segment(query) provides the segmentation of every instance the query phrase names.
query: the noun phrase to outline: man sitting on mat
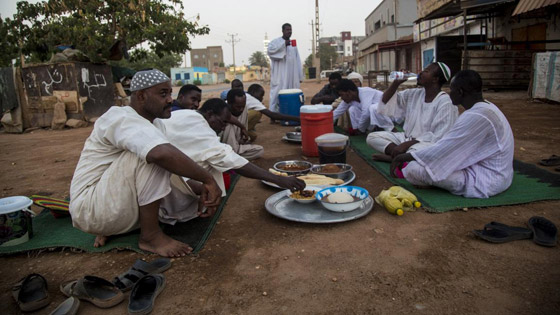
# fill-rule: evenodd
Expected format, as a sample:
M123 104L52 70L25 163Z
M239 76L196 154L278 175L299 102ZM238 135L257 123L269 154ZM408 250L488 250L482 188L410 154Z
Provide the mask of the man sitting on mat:
M381 91L368 87L357 87L352 80L342 79L337 87L338 93L343 101L333 110L333 119L336 120L348 111L352 128L358 130L363 133L373 130L392 130L394 126L390 118L378 113L376 109L383 93Z
M383 154L372 155L373 160L390 161L398 154L421 149L431 145L443 137L446 132L452 127L458 115L458 110L452 103L448 95L441 90L442 85L450 79L450 70L444 63L438 62L431 64L419 74L417 84L424 88L409 89L396 93L398 86L406 81L406 79L395 79L391 85L383 94L382 100L379 104L378 111L390 117L395 121L404 121L403 132L378 131L369 134L367 138L367 144Z
M85 232L97 235L94 243L95 247L104 246L108 236L121 234L140 228L139 248L168 257L184 256L192 250L187 244L174 240L163 233L159 226L158 216L161 199L171 192L169 177L171 173L195 179L202 182L202 195L203 205L210 208L220 205L221 191L213 176L172 145L161 131L162 122L159 118L167 118L171 116L172 96L172 86L169 78L159 70L147 70L136 72L131 83L131 106L118 107L113 106L95 122L93 131L85 143L71 183L69 208L74 226Z
M454 194L470 198L487 198L503 192L511 185L513 177L513 167L514 141L512 130L505 116L495 105L483 99L482 90L482 80L479 74L472 70L465 70L457 73L451 82L450 96L454 105L462 105L465 109L449 132L432 146L409 153L398 155L391 164L391 174L395 177L395 170L402 167L402 174L411 184L423 186L436 186L447 190ZM405 162L409 163L403 167Z
M192 109L196 110L199 106L201 101L201 89L195 85L189 84L185 84L187 85L182 86L178 94L177 99L173 102L172 111L184 109Z
M233 148L234 152L249 160L253 160L259 158L264 152L264 148L259 145L246 143L249 137L245 137L245 133L248 127L248 109L246 105L246 95L244 91L239 89L231 89L228 93L227 98L227 102L230 107L232 117L222 133L221 140L224 143L228 144ZM235 124L232 122L239 122Z
M274 183L281 187L293 190L302 190L305 186L304 182L294 177L277 176L251 163L246 159L235 153L230 146L221 142L217 134L223 131L228 124L231 114L227 104L219 98L207 100L198 111L174 111L170 119L163 121L166 136L169 141L180 150L213 175L222 190L222 197L226 194L222 173L232 169L237 173L243 176L263 180ZM164 198L160 206L160 220L170 224L187 221L198 216L207 216L213 213L208 213L201 215L197 213L199 198L202 188L198 181L176 175L171 175L171 193Z

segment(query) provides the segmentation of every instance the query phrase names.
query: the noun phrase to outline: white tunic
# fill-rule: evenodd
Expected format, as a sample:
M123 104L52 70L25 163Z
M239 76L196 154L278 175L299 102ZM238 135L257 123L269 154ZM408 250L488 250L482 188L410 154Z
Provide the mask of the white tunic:
M246 93L246 104L247 110L250 110L261 111L265 109L267 109L260 101L248 93Z
M458 116L458 111L457 107L453 105L450 98L445 92L440 92L431 103L425 102L425 88L417 88L415 89L409 89L396 93L396 101L395 96L386 104L379 102L378 112L389 116L395 121L402 121L404 118L404 125L403 127L406 140L414 139L423 142L434 143L443 137L448 130L453 126Z
M245 166L248 161L234 152L231 146L221 142L215 131L209 125L204 117L195 110L179 110L172 112L172 117L164 121L165 135L170 142L213 176L222 191L222 196L226 196L222 173L231 169L236 169ZM196 216L198 205L198 197L193 194L186 194L181 190L181 186L172 180L172 192L163 199L160 208L160 220L167 223L173 224L177 221L186 221ZM189 178L183 178L184 183Z
M304 78L300 58L297 48L298 47L286 46L284 38L280 37L271 41L268 46L268 55L271 60L271 77L270 100L269 107L271 111L278 112L278 94L280 90L287 89L299 89L300 83Z
M359 101L353 101L349 103L342 101L333 112L333 119L337 119L347 111L349 112L352 128L364 132L371 126L376 126L388 130L393 130L393 124L391 120L388 116L382 115L377 113L377 110L373 110L370 108L376 109L383 96L383 92L369 87L358 87L358 91Z
M431 147L417 151L411 153L417 162L424 167L429 177L429 181L436 182L444 180L457 171L463 172L464 184L461 189L457 189L454 193L467 197L476 198L487 198L504 191L510 186L513 178L513 166L514 140L511 128L505 116L494 104L486 102L479 102L461 115L452 128L445 136ZM408 166L402 170L406 179Z

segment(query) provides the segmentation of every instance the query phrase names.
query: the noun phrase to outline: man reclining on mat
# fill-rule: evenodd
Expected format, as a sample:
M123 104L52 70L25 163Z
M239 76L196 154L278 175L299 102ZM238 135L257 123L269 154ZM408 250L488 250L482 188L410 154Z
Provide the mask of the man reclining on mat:
M69 208L74 226L85 232L97 235L94 243L95 247L104 246L108 236L126 233L140 227L139 248L169 257L184 256L192 250L187 244L174 240L163 233L159 226L158 215L161 199L171 192L169 177L171 173L195 179L202 182L202 199L205 207L214 208L220 204L221 190L211 174L206 171L170 143L161 130L163 121L158 118L167 118L171 116L172 96L172 86L169 78L159 70L147 70L136 72L131 83L131 105L123 107L112 107L96 121L93 131L85 143L71 183L70 192L71 199Z
M231 113L227 103L218 98L207 100L198 111L174 111L171 117L163 122L167 139L176 147L213 175L225 196L226 192L224 186L222 173L232 169L242 176L264 180L274 183L281 187L293 190L302 190L305 186L304 182L294 177L278 176L260 168L234 152L230 146L221 142L217 134L223 131L229 121ZM169 224L187 221L201 215L197 212L200 192L203 186L197 181L177 175L171 175L171 193L164 198L160 206L160 220Z
M404 176L412 185L427 186L436 186L447 190L454 194L470 198L487 198L503 192L511 185L513 177L513 166L514 140L511 128L505 116L495 105L483 99L482 92L482 79L477 72L470 70L465 70L457 73L451 82L450 96L454 105L462 105L465 109L456 122L445 136L432 146L409 153L398 155L391 164L391 174L395 177L395 170L402 167L405 162L410 162L401 170Z
M389 88L384 92L378 108L379 113L387 115L395 121L404 121L403 132L378 131L369 134L367 138L367 144L383 154L376 154L371 157L375 160L391 161L396 155L430 146L441 138L453 125L458 115L458 109L452 104L448 95L441 90L442 85L450 79L450 70L443 62L431 64L419 74L417 84L424 88L409 89L396 93L398 86L407 80L395 79ZM392 97L396 94L396 98Z

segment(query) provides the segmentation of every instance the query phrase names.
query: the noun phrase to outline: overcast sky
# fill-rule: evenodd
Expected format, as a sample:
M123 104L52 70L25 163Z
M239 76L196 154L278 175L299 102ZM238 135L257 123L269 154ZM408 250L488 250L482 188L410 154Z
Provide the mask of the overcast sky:
M199 25L207 25L210 29L210 34L192 39L192 48L204 48L208 46L222 46L224 54L224 61L226 65L233 63L232 45L225 41L231 39L228 34L237 34L236 39L240 40L235 46L235 61L238 65L242 63L247 64L250 56L254 51L263 51L263 41L266 33L270 40L281 36L281 25L286 22L292 24L293 34L291 39L296 39L302 61L311 53L312 28L310 24L315 15L315 0L258 1L252 0L219 0L191 1L183 0L185 17L194 22L196 16L200 15ZM365 36L365 19L382 0L319 0L320 37L340 36L341 31L350 31L353 36ZM0 0L0 16L5 17L10 17L15 13L17 0ZM190 56L188 55L188 64L190 67ZM28 2L39 2L32 0Z

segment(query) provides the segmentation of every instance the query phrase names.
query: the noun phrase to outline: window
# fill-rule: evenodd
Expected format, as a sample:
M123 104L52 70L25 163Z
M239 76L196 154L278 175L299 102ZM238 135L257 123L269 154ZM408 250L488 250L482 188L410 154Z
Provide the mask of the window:
M184 78L185 80L189 80L190 78L190 73L184 73Z
M181 74L180 73L176 73L175 76L175 80L180 80L181 78Z
M214 58L218 58L218 55L216 54L213 55Z
M202 57L203 59L206 58L205 54L203 54Z
M394 15L391 15L391 23L395 23Z
M194 57L194 59L198 59L199 58L198 54L195 54Z

